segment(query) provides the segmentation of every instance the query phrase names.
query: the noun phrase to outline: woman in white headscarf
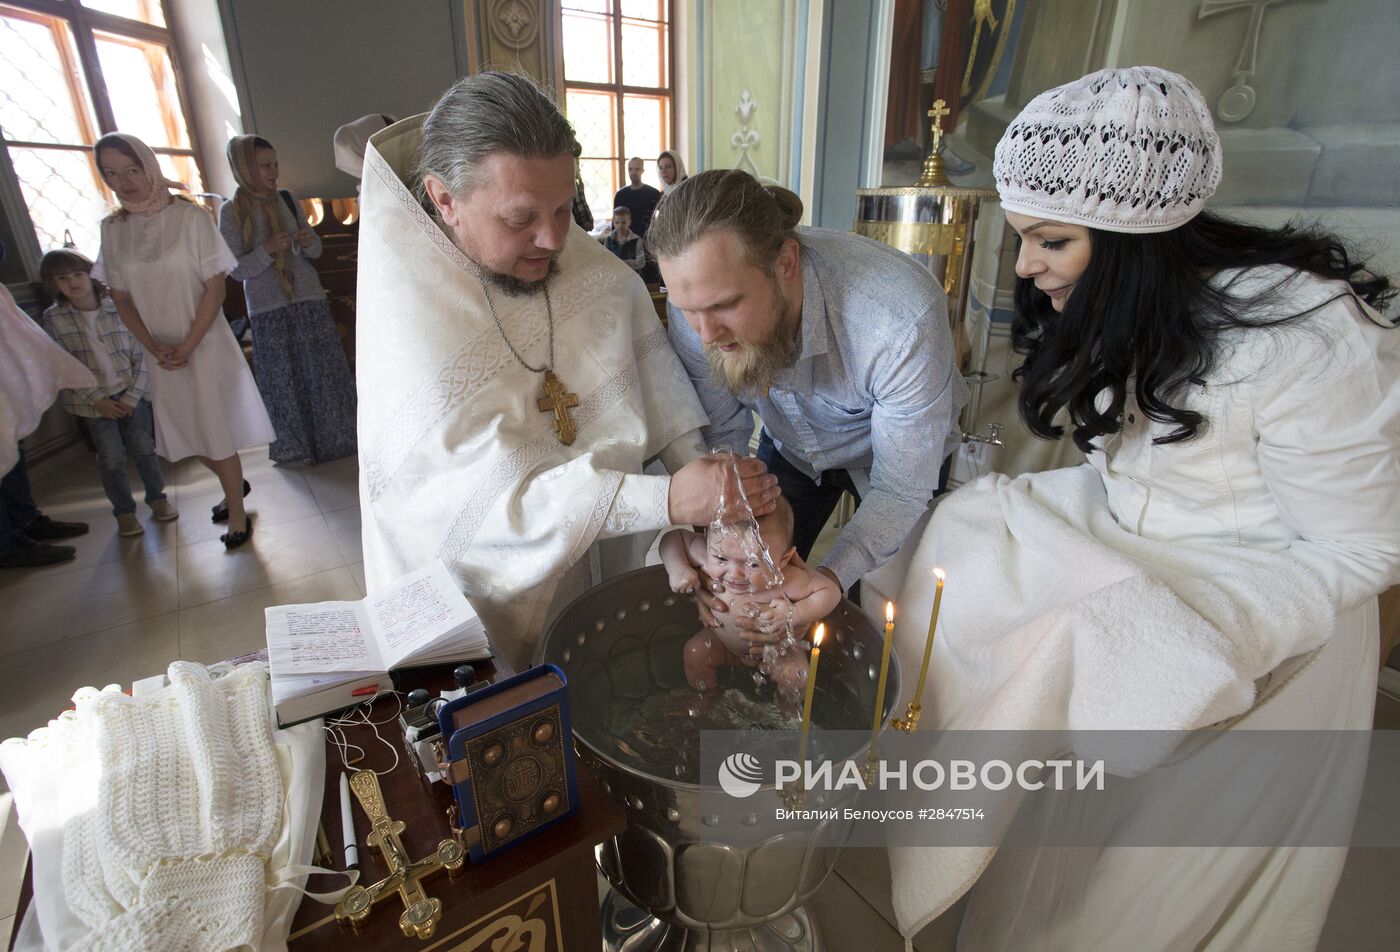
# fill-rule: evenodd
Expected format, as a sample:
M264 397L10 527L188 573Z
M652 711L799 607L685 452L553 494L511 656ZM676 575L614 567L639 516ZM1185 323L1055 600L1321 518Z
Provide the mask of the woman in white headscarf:
M678 152L668 149L661 152L657 160L659 175L663 183L662 194L670 191L677 185L688 177L685 166Z
M213 509L213 522L228 521L230 530L220 538L230 551L247 542L253 527L242 502L250 487L243 479L239 449L272 442L276 435L240 348L222 313L226 275L238 264L207 211L168 190L177 184L164 178L151 148L134 136L114 132L99 139L93 149L101 174L122 205L102 222L102 249L94 274L107 284L124 322L155 361L149 376L158 453L172 461L194 456L218 477L226 498Z

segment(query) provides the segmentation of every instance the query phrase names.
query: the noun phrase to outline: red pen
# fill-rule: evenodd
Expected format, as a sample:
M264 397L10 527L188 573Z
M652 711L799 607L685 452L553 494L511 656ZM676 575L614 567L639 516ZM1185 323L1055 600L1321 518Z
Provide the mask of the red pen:
M352 690L351 695L353 697L371 696L378 693L379 689L378 684L373 684Z

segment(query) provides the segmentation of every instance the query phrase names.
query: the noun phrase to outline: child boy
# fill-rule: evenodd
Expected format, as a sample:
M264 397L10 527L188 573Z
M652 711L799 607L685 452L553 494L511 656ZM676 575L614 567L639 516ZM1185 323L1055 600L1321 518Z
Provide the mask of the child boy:
M48 252L41 261L41 280L55 303L43 313L42 325L63 348L93 371L96 387L61 391L66 411L84 419L97 447L99 472L105 493L112 504L120 536L139 536L145 531L137 518L126 466L127 452L133 457L145 488L145 499L158 521L176 520L179 514L165 496L162 476L155 451L152 408L147 396L148 376L141 347L123 323L106 288L89 277L93 262L75 250L63 249Z
M689 685L705 694L717 691L717 668L738 665L757 667L775 682L780 707L791 714L798 708L805 685L807 659L795 643L816 622L831 612L842 598L839 586L829 578L792 561L797 551L792 545L794 517L790 504L780 497L775 511L752 522L710 527L704 535L682 528L665 534L658 549L673 592L692 593L701 582L694 565L702 565L709 577L722 586L730 611L716 615L716 628L701 629L684 646L684 668ZM769 661L752 655L751 646L734 622L741 617L754 618L763 633L791 631L792 642L784 638L775 646L776 656Z
M631 213L625 206L618 206L613 213L611 231L604 241L605 247L635 271L641 272L646 263L646 256L641 237L630 231Z

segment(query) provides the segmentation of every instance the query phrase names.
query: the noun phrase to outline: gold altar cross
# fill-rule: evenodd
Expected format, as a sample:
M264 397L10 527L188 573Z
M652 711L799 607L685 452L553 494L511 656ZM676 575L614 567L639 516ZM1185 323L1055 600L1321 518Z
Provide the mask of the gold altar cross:
M947 106L944 100L940 98L935 100L926 114L932 119L932 152L938 152L944 133L941 126L941 121L953 111Z
M935 100L926 114L932 119L932 145L924 161L920 178L914 185L923 188L931 188L951 185L947 177L941 153L941 144L944 133L941 124L943 119L953 113L942 98Z
M411 861L399 836L406 830L406 824L388 817L376 775L372 771L362 770L352 774L349 784L374 828L366 842L379 851L390 871L389 876L372 886L354 885L335 908L336 921L358 927L367 919L375 903L396 894L401 896L405 909L398 920L404 936L425 939L431 937L442 915L442 900L427 897L420 882L443 868L453 875L463 867L466 853L461 844L450 838L442 840L433 856Z
M554 425L559 442L566 446L571 445L577 436L574 424L568 412L569 408L578 407L578 398L576 394L567 392L567 388L552 370L547 370L543 384L544 396L538 399L537 405L541 412L551 412L555 414Z

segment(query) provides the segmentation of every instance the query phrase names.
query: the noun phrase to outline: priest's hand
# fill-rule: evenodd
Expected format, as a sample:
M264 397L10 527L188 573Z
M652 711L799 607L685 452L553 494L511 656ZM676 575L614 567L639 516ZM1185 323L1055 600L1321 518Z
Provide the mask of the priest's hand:
M755 517L765 515L774 510L780 492L777 477L766 473L766 466L757 459L745 457L735 458L729 454L709 454L687 464L672 476L668 501L669 518L674 525L705 525L717 519L734 520L747 515L739 507L739 495L735 486L735 473ZM722 500L730 511L720 512L719 505Z

